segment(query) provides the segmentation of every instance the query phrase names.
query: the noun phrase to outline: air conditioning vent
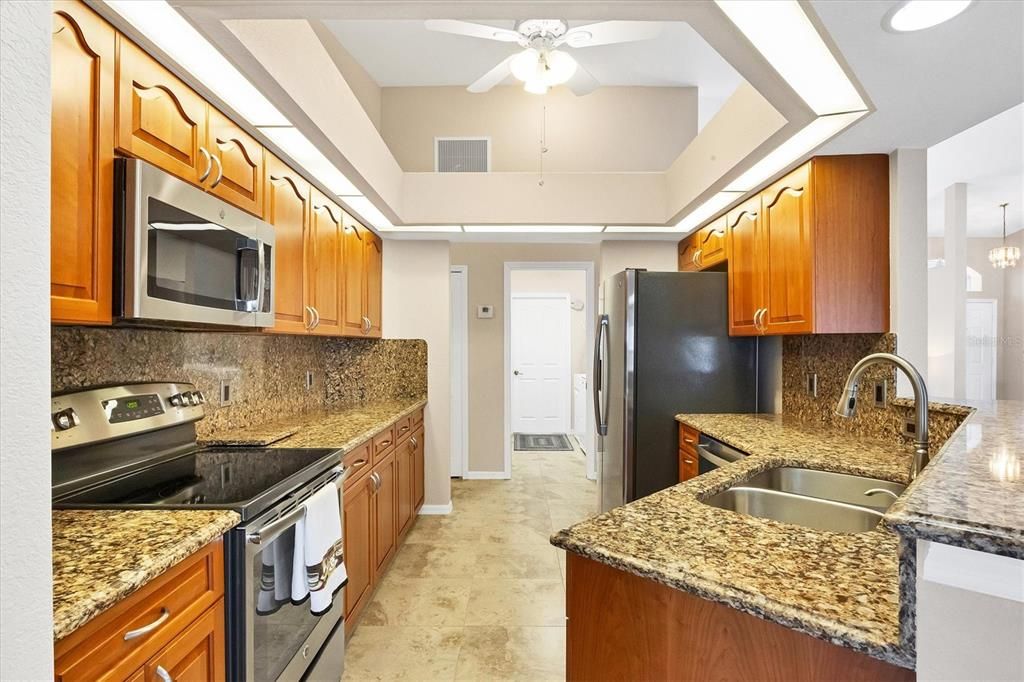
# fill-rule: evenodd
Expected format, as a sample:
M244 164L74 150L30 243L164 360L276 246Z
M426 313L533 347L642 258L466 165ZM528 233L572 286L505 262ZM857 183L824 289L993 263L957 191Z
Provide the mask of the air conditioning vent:
M490 172L490 138L435 138L435 171L444 173L451 172Z

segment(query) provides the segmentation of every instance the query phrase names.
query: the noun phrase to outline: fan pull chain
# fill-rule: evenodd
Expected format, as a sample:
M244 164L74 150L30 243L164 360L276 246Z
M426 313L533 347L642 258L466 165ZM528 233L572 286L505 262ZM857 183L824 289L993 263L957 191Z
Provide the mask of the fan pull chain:
M540 187L544 187L544 156L548 151L546 144L546 106L542 106L542 133L540 143L540 176L538 184Z

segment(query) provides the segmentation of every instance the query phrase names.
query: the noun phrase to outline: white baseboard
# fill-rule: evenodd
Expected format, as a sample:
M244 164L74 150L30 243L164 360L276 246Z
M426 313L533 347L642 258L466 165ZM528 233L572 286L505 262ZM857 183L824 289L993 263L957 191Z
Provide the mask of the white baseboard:
M511 475L509 473L502 471L465 471L462 478L466 480L479 479L510 479Z
M420 508L419 513L421 515L446 515L451 513L453 509L451 501L445 505L424 505Z

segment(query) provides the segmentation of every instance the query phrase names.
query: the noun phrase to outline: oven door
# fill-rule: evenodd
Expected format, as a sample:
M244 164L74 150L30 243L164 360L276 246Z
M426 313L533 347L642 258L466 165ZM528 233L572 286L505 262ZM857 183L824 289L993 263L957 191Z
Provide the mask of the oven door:
M256 327L273 325L274 232L268 224L185 182L140 160L123 160L125 196L122 313L123 318Z
M296 680L304 676L318 658L338 660L344 650L344 617L345 587L339 590L327 612L318 616L311 612L309 599L297 604L290 600L291 564L297 524L302 512L301 505L293 498L235 530L235 538L244 543L244 558L240 567L242 575L232 581L240 590L240 599L234 599L239 614L229 614L229 619L241 617L230 630L245 642L232 642L228 645L241 659L229 663L229 678L255 681ZM333 679L341 679L340 665ZM332 652L319 655L328 646Z

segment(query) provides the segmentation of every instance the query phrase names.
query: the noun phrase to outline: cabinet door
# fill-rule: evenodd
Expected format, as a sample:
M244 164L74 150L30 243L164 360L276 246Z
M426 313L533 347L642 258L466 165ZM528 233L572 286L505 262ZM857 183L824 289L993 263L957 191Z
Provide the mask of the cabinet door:
M678 252L678 269L682 272L694 272L699 270L696 262L697 238L697 233L686 238L679 243Z
M107 324L111 322L112 235L115 31L83 3L57 1L54 5L51 63L51 318L53 322Z
M415 497L414 478L415 474L414 465L416 450L415 442L410 438L398 446L396 451L397 465L398 508L397 517L398 532L400 536L404 534L408 528L413 515L413 511L415 504Z
M728 229L727 237L728 267L729 335L755 335L760 333L754 319L762 305L762 280L760 242L760 197L755 196L728 213L727 217Z
M206 611L146 664L146 680L162 680L171 679L177 682L205 682L225 679L225 658L224 603L222 598L215 606Z
M365 266L366 270L365 309L365 314L368 319L369 336L380 338L382 334L382 251L383 247L382 240L372 232L366 231L366 253Z
M344 282L343 303L344 308L343 327L345 335L364 336L368 331L364 324L365 288L365 252L364 239L370 234L363 227L346 214L344 218L343 263L343 278Z
M185 84L129 40L119 36L117 79L116 143L118 148L131 155L140 158L192 183L201 183L212 170L212 161L200 151L207 139L207 103Z
M266 201L265 220L275 228L275 252L274 293L275 321L274 332L306 332L311 318L306 311L306 264L309 185L296 173L274 156L268 154L266 161L267 168L265 197Z
M414 439L416 447L413 464L414 510L418 511L424 502L425 492L425 436L423 427L421 426L412 437Z
M395 552L397 526L396 522L398 487L396 458L394 452L374 468L377 479L377 488L374 494L374 530L375 574L380 575Z
M767 334L790 334L811 333L813 329L813 261L811 195L809 180L809 165L805 164L774 184L762 194L762 244L761 255L764 271L763 325Z
M264 147L228 118L214 108L210 106L206 147L214 158L214 166L204 185L214 194L251 213L263 218L264 180Z
M328 335L340 335L342 331L341 318L342 271L341 262L343 243L341 209L315 188L311 188L311 204L308 259L307 269L309 273L308 304L314 308L318 320L313 329L314 333Z
M709 225L701 229L698 233L698 250L697 263L702 270L716 265L726 260L726 250L727 216L721 216Z
M345 593L345 606L346 619L353 618L368 602L372 587L375 565L372 543L374 528L372 507L374 480L367 474L360 481L345 489L343 496L344 502L344 540L345 564L349 580Z

